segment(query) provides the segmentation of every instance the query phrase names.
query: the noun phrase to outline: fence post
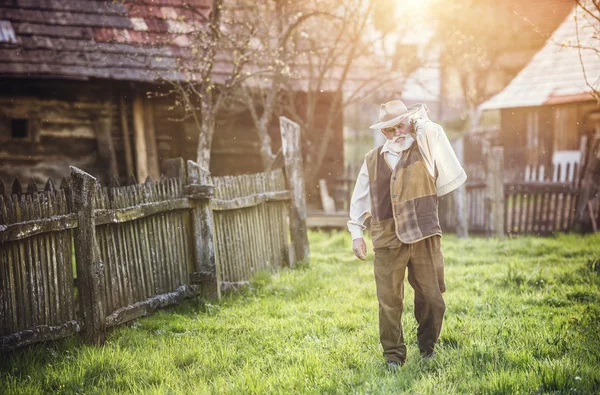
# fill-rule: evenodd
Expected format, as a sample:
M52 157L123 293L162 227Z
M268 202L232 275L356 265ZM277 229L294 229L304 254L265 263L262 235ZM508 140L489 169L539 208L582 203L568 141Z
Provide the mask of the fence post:
M600 178L598 175L600 172L600 131L590 140L590 148L586 156L584 165L580 167L580 176L579 191L575 213L574 226L575 232L585 232L591 230L591 219L594 214L589 211L588 202L595 197L598 192L598 185Z
M463 183L454 193L454 197L456 221L456 233L459 238L468 238L468 221L467 217L468 213L467 206L466 183ZM456 155L460 162L464 166L464 137L462 137L453 141L453 145Z
M78 225L74 233L74 243L75 247L78 294L84 324L83 335L86 341L97 344L101 344L105 341L106 327L104 308L104 266L100 259L96 244L94 211L95 207L96 179L87 173L75 167L71 167L72 193L72 203L73 211L77 213Z
M286 117L280 116L280 128L282 140L282 149L284 157L286 180L291 193L290 222L290 226L291 240L293 245L294 259L290 259L290 266L294 267L296 262L301 261L308 261L310 253L306 225L307 215L304 178L303 173L302 154L300 144L300 126Z
M505 223L504 225L505 213L504 182L504 168L503 154L504 148L500 146L496 146L491 149L491 161L492 165L491 170L493 186L492 187L493 192L492 205L492 225L493 235L500 238L504 237Z
M200 293L205 297L209 299L219 299L221 296L221 276L218 259L215 255L214 240L214 220L212 211L210 207L210 200L214 195L214 187L208 170L202 168L194 162L188 160L187 165L187 185L184 186L184 191L187 197L194 202L194 207L192 211L192 218L195 246L195 258L196 272L193 277L200 285Z

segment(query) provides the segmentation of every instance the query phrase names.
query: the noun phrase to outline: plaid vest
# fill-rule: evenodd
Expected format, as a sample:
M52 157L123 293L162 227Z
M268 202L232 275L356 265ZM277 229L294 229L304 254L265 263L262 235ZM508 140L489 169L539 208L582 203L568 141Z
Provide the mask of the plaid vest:
M402 152L395 169L391 169L381 154L382 146L373 149L366 156L370 188L373 242L375 247L384 247L376 245L378 240L388 240L384 243L389 245L389 235L381 235L377 232L394 233L402 243L408 244L416 242L436 234L442 235L438 214L438 204L435 179L428 171L419 150L417 143L413 143L410 148Z

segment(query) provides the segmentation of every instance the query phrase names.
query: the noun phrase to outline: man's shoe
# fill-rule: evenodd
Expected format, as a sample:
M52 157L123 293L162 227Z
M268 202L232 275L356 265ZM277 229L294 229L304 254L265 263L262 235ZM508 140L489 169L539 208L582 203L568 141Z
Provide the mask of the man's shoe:
M422 354L422 357L423 359L428 361L432 361L436 359L436 355L437 355L435 351L430 352L432 353L426 354Z
M393 372L397 372L400 366L399 362L397 361L387 361L387 367L388 371Z

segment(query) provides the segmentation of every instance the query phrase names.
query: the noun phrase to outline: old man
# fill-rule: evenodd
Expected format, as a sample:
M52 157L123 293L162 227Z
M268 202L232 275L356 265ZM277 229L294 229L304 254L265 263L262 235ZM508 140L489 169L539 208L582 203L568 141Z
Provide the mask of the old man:
M402 319L405 273L408 268L408 281L414 290L414 314L418 325L417 340L421 355L426 358L432 358L435 354L434 349L440 334L445 308L445 303L442 294L445 290L444 273L444 263L441 245L441 230L438 213L438 197L453 191L466 181L466 174L456 156L442 127L429 119L425 105L417 105L407 108L401 100L394 100L380 105L379 120L369 128L381 130L386 139L385 144L369 151L360 170L351 200L348 228L352 236L354 253L360 259L366 259L367 248L362 233L365 228L365 219L372 216L371 233L374 250L374 271L379 307L379 333L384 357L390 370L396 370L406 362L407 353L402 330Z

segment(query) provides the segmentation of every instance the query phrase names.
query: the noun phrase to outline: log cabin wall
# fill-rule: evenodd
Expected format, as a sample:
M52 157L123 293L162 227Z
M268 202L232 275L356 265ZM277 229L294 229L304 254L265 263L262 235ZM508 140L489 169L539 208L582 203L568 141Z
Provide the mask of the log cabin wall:
M249 112L229 112L224 109L218 117L212 144L210 170L212 175L216 177L257 173L262 172L263 168L260 153L260 143ZM198 141L198 129L194 120L190 117L186 117L181 108L173 106L173 98L157 97L150 100L152 108L159 164L176 156L195 161ZM336 185L338 179L344 175L343 117L341 114L335 124L334 131L318 177L326 180L331 189ZM309 150L315 153L321 143L323 131L319 126L316 130L302 130L302 144L305 173L311 171L311 167L306 158ZM325 93L319 103L320 110L316 114L316 125L323 127L327 120L327 112L332 99L329 93ZM278 120L275 116L271 123L269 131L273 153L277 153L282 144ZM320 206L318 182L313 185L307 185L307 199L310 206ZM298 93L298 113L302 115L303 93ZM365 154L369 148L365 147Z
M41 183L50 177L58 181L69 174L69 166L73 165L81 168L104 181L108 180L110 173L114 172L119 178L125 178L125 160L119 99L122 94L119 84L113 81L110 85L84 81L5 79L0 81L0 177L10 183L15 176L27 181L31 179Z

